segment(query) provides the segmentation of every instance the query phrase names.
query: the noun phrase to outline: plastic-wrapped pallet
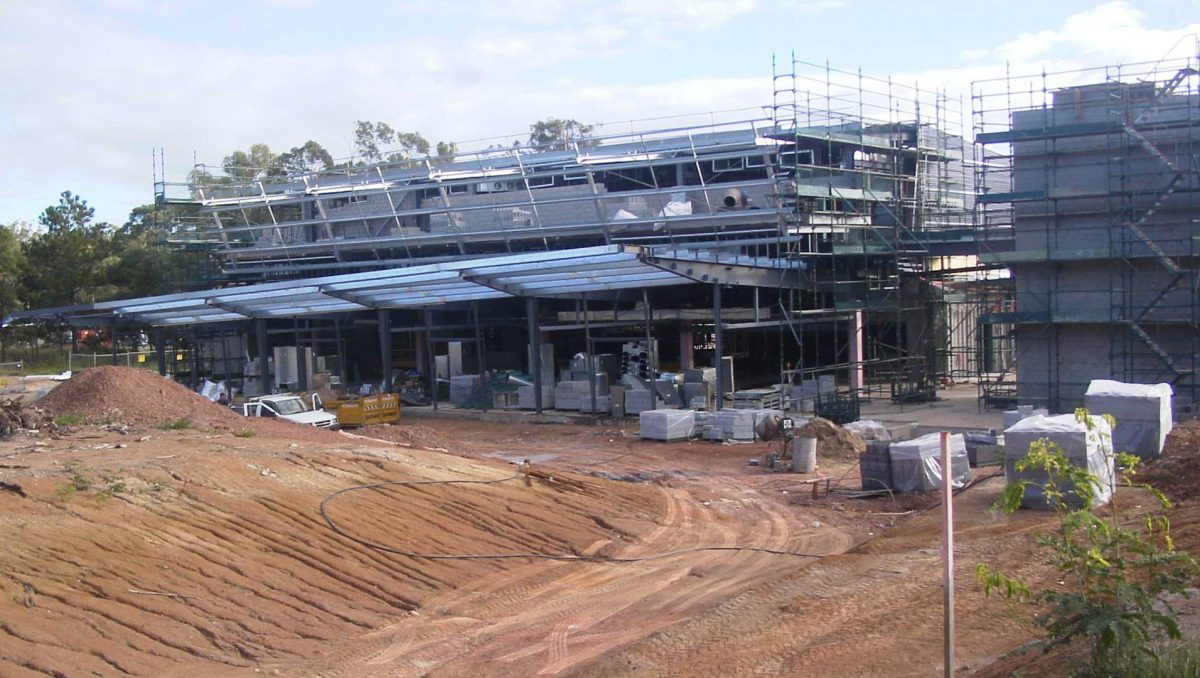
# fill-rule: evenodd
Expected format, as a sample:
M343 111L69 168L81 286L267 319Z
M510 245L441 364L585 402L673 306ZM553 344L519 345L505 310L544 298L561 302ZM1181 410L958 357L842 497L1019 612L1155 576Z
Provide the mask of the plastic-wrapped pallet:
M1016 464L1027 455L1031 444L1044 438L1061 446L1071 464L1088 470L1097 477L1095 507L1106 503L1110 498L1114 473L1114 457L1111 451L1111 429L1102 416L1092 415L1090 428L1071 414L1049 417L1039 415L1027 418L1004 431L1006 449L1005 462L1005 476L1008 483L1024 480L1031 481L1024 494L1022 506L1028 508L1049 508L1039 484L1046 482L1044 474L1037 471L1017 471Z
M1048 416L1049 412L1043 408L1035 408L1032 406L1020 406L1016 409L1003 412L1003 428L1007 429L1024 419L1033 416Z
M640 413L639 418L640 434L641 438L667 441L669 442L689 439L692 435L695 424L695 412L691 410L671 410L648 410Z
M890 442L891 436L888 430L881 422L874 420L859 420L845 425L844 428L849 431L858 435L865 441L879 441Z
M936 432L905 441L893 443L889 446L889 452L894 492L930 491L940 489L942 481L940 432ZM961 434L952 434L949 441L952 467L952 487L961 488L972 478L964 439Z
M1110 414L1116 419L1112 442L1113 451L1133 453L1145 460L1160 457L1167 435L1173 427L1172 412L1172 390L1169 384L1130 384L1108 380L1092 380L1085 395L1085 405L1092 415Z
M460 375L450 377L450 389L449 393L451 402L458 407L463 407L470 403L478 390L480 385L480 379L479 375Z

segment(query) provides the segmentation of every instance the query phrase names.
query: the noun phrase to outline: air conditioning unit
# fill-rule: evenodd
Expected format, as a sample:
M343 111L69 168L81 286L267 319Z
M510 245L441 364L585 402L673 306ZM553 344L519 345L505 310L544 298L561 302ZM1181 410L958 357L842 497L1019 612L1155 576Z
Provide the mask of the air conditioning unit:
M476 193L482 193L503 192L509 190L508 182L498 181L492 182L482 182L477 184L476 189Z

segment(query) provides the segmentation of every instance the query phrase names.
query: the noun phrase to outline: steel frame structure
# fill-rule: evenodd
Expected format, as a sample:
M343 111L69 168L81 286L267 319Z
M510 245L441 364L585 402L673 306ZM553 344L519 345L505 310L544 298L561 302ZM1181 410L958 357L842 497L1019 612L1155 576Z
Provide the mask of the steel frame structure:
M1200 61L1194 57L987 80L973 83L973 123L977 142L988 161L979 165L976 181L981 193L977 214L982 252L988 260L1012 266L1017 280L1016 309L984 315L984 321L1013 326L1017 337L1017 392L1020 401L1047 405L1056 411L1080 403L1090 378L1172 383L1178 399L1193 403L1200 394L1195 372L1200 365L1200 311L1196 213L1200 203Z

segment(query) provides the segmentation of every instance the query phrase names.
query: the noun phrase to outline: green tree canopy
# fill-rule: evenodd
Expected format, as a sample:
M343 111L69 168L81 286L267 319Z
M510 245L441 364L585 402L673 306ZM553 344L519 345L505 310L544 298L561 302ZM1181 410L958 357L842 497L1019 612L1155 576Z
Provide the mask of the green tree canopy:
M112 228L107 223L94 223L94 209L83 199L67 191L62 193L58 204L47 208L37 220L43 229L25 242L24 252L26 263L22 282L29 293L28 303L34 307L78 304L106 296L104 273L113 253Z
M574 142L584 146L590 146L597 143L589 138L595 126L583 124L573 119L562 119L553 117L537 121L531 125L531 132L529 138L529 145L540 149L557 150L568 150Z

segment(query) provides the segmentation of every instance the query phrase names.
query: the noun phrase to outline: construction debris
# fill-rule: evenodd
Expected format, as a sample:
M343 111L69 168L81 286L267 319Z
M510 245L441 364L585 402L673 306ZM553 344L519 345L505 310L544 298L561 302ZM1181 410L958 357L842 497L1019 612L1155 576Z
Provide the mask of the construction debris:
M23 405L20 401L12 400L5 400L0 406L0 437L11 435L22 430L31 430L54 429L53 420L39 408Z
M818 455L823 458L848 459L856 459L866 448L866 442L860 437L829 420L819 417L814 417L802 426L796 429L795 435L798 439L804 437L818 439Z

